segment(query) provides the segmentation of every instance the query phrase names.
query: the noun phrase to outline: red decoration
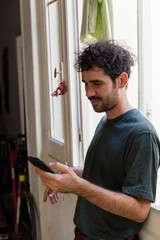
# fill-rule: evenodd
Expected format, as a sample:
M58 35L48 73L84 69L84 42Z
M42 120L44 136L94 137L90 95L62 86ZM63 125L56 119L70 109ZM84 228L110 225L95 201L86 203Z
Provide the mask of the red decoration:
M60 82L57 88L57 89L50 95L54 97L57 96L64 95L67 91L67 87L65 81L63 80L64 81Z

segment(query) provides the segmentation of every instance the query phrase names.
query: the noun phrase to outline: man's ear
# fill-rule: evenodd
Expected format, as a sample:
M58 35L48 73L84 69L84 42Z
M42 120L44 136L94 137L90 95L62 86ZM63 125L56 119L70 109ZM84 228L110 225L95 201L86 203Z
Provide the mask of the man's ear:
M120 74L117 79L118 80L118 84L119 88L123 88L127 85L128 81L128 74L125 72L124 72Z

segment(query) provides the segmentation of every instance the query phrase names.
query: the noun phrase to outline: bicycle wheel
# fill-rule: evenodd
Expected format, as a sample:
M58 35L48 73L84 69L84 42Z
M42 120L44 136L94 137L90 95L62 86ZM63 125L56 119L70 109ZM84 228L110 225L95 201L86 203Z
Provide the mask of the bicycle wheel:
M29 191L25 189L21 193L20 213L19 226L19 238L22 240L36 240L36 224L35 211L35 207L34 202L32 196Z

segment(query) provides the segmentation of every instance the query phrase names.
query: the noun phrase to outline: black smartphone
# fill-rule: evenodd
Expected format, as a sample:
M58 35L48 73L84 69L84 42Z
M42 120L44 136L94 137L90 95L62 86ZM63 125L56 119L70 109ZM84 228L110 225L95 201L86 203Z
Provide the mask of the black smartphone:
M28 156L27 158L29 162L30 162L35 166L36 166L45 171L52 173L54 173L54 171L41 160L35 157Z

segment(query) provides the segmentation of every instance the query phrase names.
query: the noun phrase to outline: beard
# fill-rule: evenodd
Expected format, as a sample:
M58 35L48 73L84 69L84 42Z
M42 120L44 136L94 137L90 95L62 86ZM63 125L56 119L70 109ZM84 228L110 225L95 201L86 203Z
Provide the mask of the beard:
M113 88L113 91L109 94L103 99L99 97L90 97L87 99L92 100L96 99L100 101L99 102L97 105L93 105L94 112L95 111L100 113L101 112L107 112L115 108L117 105L119 101L119 99L118 92L116 88Z

